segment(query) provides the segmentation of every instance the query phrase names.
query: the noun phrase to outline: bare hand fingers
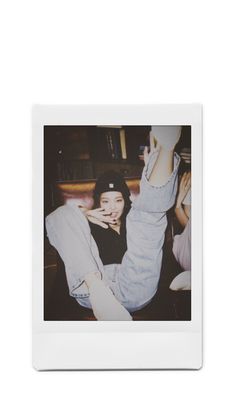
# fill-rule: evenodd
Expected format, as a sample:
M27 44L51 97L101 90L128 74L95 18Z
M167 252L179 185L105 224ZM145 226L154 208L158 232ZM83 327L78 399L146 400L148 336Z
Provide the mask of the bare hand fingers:
M110 211L106 211L106 210L101 211L97 209L93 210L90 210L87 216L102 222L105 221L103 222L114 224L115 222L114 218L110 217L111 213Z
M108 229L109 226L106 224L100 221L97 221L97 225L98 225L105 229Z
M98 209L90 210L88 214L89 215L97 217L100 217L106 215L110 215L111 213L111 211L106 210L103 208L96 208Z
M98 220L113 224L117 222L111 217L109 216L102 216L98 218L100 219Z
M92 211L100 213L101 212L105 213L106 212L108 214L110 214L110 212L106 210L105 209L100 207L101 208L97 208L93 210Z
M103 228L108 229L108 225L104 223L96 218L91 216L88 216L88 220L94 224L101 226Z

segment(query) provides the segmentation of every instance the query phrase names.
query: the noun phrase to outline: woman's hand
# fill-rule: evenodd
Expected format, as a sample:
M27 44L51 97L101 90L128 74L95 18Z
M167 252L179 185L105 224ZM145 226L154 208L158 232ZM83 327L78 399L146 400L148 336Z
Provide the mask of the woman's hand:
M191 184L191 173L189 172L185 172L182 176L179 186L179 190L177 198L176 205L177 208L181 206L183 201L187 194L190 188Z
M106 209L100 208L96 208L98 209L95 209L83 211L85 216L86 216L89 221L100 226L105 229L108 229L108 224L116 224L116 222L111 216L111 212L104 210Z
M149 149L148 151L149 147L146 146L144 149L144 162L146 166L148 162L151 154L152 154L156 151L159 151L160 147L158 143L158 141L151 131L150 133L150 152Z

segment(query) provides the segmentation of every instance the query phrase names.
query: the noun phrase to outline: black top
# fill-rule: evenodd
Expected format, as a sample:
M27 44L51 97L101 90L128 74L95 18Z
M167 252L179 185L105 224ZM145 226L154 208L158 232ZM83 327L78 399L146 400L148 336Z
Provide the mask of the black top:
M125 223L123 222L120 229L120 234L119 234L111 228L105 229L93 223L89 222L91 233L98 247L100 257L104 265L113 264L120 264L125 253L127 249L126 232Z

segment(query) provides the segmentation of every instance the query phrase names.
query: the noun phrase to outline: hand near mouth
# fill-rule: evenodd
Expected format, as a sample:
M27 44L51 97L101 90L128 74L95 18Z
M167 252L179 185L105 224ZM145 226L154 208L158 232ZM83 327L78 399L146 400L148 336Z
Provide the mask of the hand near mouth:
M117 223L117 220L113 217L111 212L106 210L102 208L99 208L91 210L83 211L88 220L94 224L96 224L100 226L105 229L108 229L109 225L108 227L109 224L113 225Z

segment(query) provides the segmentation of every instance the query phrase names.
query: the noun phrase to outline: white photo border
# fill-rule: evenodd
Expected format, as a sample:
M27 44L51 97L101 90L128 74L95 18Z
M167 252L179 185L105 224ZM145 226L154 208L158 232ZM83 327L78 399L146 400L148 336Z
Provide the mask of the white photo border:
M198 104L187 104L185 105L83 105L79 106L71 105L35 105L32 110L33 118L33 186L32 190L33 202L32 226L33 234L33 288L32 303L33 325L33 365L36 370L127 369L200 369L202 365L202 106ZM43 192L43 141L45 125L187 125L191 125L192 164L191 169L191 242L192 261L191 278L192 287L191 298L191 321L140 321L136 322L108 321L94 321L90 322L74 321L44 321L43 316L43 235L44 229Z

